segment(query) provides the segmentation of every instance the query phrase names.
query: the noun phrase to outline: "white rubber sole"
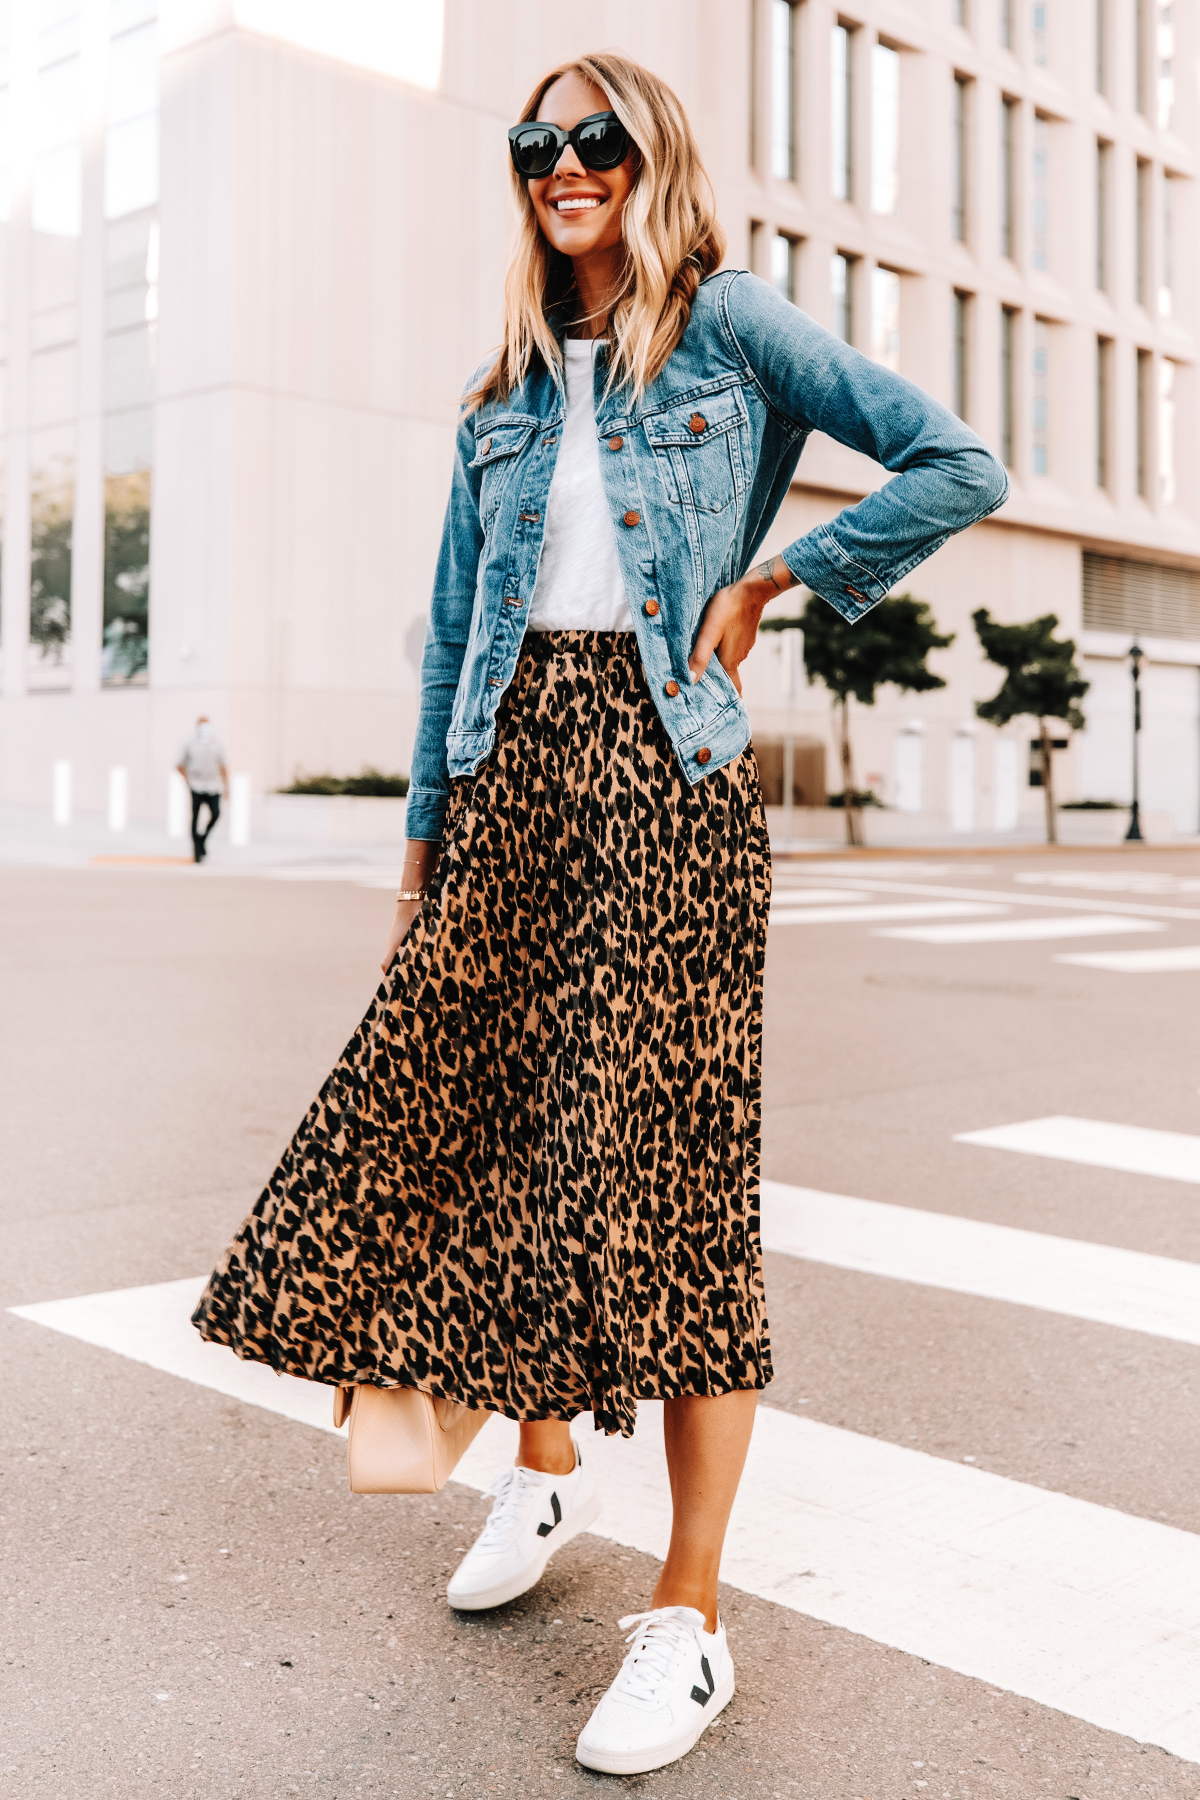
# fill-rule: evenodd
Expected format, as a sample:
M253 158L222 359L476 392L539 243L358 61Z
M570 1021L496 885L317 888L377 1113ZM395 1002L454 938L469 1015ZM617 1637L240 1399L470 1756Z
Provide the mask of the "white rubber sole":
M448 1602L454 1610L471 1611L487 1610L506 1604L533 1588L541 1579L552 1555L593 1523L601 1511L601 1501L598 1493L593 1493L592 1497L566 1518L545 1540L536 1558L517 1574L488 1588L456 1596L452 1581L447 1591Z
M684 1757L692 1750L707 1728L729 1703L735 1691L735 1675L731 1661L726 1675L716 1689L708 1705L701 1710L699 1719L694 1726L657 1746L621 1751L600 1751L587 1748L581 1738L577 1744L576 1759L583 1766L593 1771L619 1775L639 1774L656 1770Z

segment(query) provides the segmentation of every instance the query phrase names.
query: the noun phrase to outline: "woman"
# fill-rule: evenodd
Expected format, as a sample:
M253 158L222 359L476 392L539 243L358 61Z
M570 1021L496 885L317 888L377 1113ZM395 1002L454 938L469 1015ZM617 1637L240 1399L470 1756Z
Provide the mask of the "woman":
M747 273L717 273L725 245L686 116L666 85L624 57L604 53L551 71L509 135L521 229L507 275L504 346L467 390L425 650L404 872L376 999L210 1285L195 1318L204 1336L318 1382L406 1383L520 1420L518 1462L497 1481L488 1524L449 1584L449 1603L464 1610L503 1605L538 1582L550 1554L596 1518L600 1502L568 1427L585 1410L605 1433L632 1432L638 1398L661 1397L674 1517L668 1557L621 1669L578 1740L580 1762L614 1774L650 1771L686 1753L734 1692L734 1669L716 1607L721 1546L770 1360L758 1227L760 1003L770 878L766 824L738 676L768 599L801 581L853 620L944 540L1002 503L1005 475L973 433L908 383L863 359ZM812 429L863 450L897 474L889 484L751 570Z

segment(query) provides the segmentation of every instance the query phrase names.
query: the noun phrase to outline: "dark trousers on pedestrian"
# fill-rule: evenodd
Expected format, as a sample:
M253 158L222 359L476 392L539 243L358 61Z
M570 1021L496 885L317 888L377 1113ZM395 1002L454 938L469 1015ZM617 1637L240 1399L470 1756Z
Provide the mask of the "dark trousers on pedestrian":
M198 792L193 790L191 794L192 816L192 836L195 862L201 862L205 856L208 835L219 819L221 796L219 792ZM202 832L199 823L201 807L207 807L210 816Z

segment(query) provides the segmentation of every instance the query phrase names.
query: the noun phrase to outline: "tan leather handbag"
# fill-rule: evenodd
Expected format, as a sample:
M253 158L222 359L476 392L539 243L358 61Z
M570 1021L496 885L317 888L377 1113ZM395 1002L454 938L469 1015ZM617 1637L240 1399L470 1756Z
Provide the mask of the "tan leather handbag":
M384 1388L368 1385L337 1387L334 1399L334 1425L339 1428L349 1416L348 1467L350 1491L357 1493L433 1493L441 1490L471 1442L486 1423L489 1414L450 1400L437 1399L407 1386Z

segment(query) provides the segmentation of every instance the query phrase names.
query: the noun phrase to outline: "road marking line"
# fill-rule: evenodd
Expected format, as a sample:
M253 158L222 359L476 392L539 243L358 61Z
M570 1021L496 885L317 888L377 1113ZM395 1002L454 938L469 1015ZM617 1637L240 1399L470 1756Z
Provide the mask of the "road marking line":
M773 901L777 904L782 901L791 906L833 905L851 903L862 903L868 897L853 890L828 888L803 888L780 880L776 874L772 876Z
M987 903L927 902L903 904L869 904L865 900L849 906L796 906L790 897L785 905L773 904L770 914L770 924L835 924L892 920L975 918L1001 915L1005 910L1002 906Z
M1200 1346L1200 1264L962 1218L765 1181L762 1185L762 1243L766 1250L853 1271L1032 1308Z
M723 1558L722 1575L734 1587L1095 1724L1200 1762L1200 1536L762 1406ZM301 1417L293 1390L307 1386L244 1363L215 1346L184 1347L190 1310L204 1282L198 1279L13 1309L22 1316L293 1418ZM642 1402L633 1442L589 1437L586 1419L574 1426L599 1474L605 1509L595 1534L661 1558L671 1521L658 1402ZM513 1457L517 1427L494 1418L475 1441L455 1477L480 1489ZM317 1388L302 1421L331 1431L330 1391Z
M1053 1116L956 1135L954 1141L1189 1183L1200 1183L1200 1136L1065 1116Z
M1055 958L1057 962L1129 973L1183 972L1200 970L1200 944L1138 951L1061 954Z
M998 891L911 881L899 881L876 877L859 877L846 872L840 878L843 884L867 895L896 895L995 902L1005 905L1046 909L1063 909L1080 913L1099 913L1194 921L1200 919L1200 909L1172 906L1147 902L1122 902L1107 896L1091 901L1078 895L1060 895L1049 893L1023 893L1014 889Z
M999 920L994 923L951 925L940 927L883 930L872 934L881 937L940 944L972 944L996 942L1027 942L1075 936L1101 935L1164 930L1165 925L1145 919L1091 914L1074 918L1046 918Z

